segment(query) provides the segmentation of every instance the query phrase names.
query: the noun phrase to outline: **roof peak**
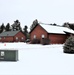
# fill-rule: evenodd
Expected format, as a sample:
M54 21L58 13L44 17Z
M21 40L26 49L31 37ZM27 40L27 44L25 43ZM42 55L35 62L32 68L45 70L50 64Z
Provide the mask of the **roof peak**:
M58 25L55 23L51 24L43 23L40 22L39 24L43 25L47 25L54 26L63 27L59 25Z

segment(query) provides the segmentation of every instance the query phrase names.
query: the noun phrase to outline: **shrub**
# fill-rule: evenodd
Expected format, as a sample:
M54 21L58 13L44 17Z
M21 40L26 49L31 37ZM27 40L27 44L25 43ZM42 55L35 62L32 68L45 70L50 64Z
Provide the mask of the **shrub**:
M62 51L65 53L74 53L74 36L70 36L66 41L63 47L64 50Z
M43 38L41 43L43 44L41 45L48 45L50 42L51 41L47 38Z
M34 39L30 42L33 44L39 44L40 42L40 40L38 39Z
M27 43L30 42L30 39L28 39L24 41Z

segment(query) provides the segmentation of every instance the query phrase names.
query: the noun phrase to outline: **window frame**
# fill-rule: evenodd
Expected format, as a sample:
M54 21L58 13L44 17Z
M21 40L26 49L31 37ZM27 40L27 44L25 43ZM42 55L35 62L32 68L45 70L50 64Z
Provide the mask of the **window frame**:
M34 35L33 38L36 39L36 35Z
M24 37L21 37L22 40L24 40Z
M5 56L5 52L3 51L1 51L1 56Z
M16 37L16 40L18 40L18 37Z
M43 34L42 33L41 38L45 38L45 35Z
M0 37L0 41L2 38L3 37Z

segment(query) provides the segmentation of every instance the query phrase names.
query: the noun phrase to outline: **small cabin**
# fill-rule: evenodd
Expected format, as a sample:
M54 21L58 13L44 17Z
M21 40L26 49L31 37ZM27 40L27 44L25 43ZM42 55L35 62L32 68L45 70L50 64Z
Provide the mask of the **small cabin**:
M26 36L22 33L24 32L18 31L5 31L7 32L2 32L0 35L0 42L24 42L26 40Z

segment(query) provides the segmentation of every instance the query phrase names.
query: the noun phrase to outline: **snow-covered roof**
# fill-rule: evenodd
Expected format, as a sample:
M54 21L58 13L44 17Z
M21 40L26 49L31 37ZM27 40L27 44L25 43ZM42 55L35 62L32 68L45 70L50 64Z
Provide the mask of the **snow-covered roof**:
M65 32L71 33L74 34L74 31L73 30L66 27L56 26L48 25L40 24L41 27L45 29L48 33L52 33L63 34L67 34Z

